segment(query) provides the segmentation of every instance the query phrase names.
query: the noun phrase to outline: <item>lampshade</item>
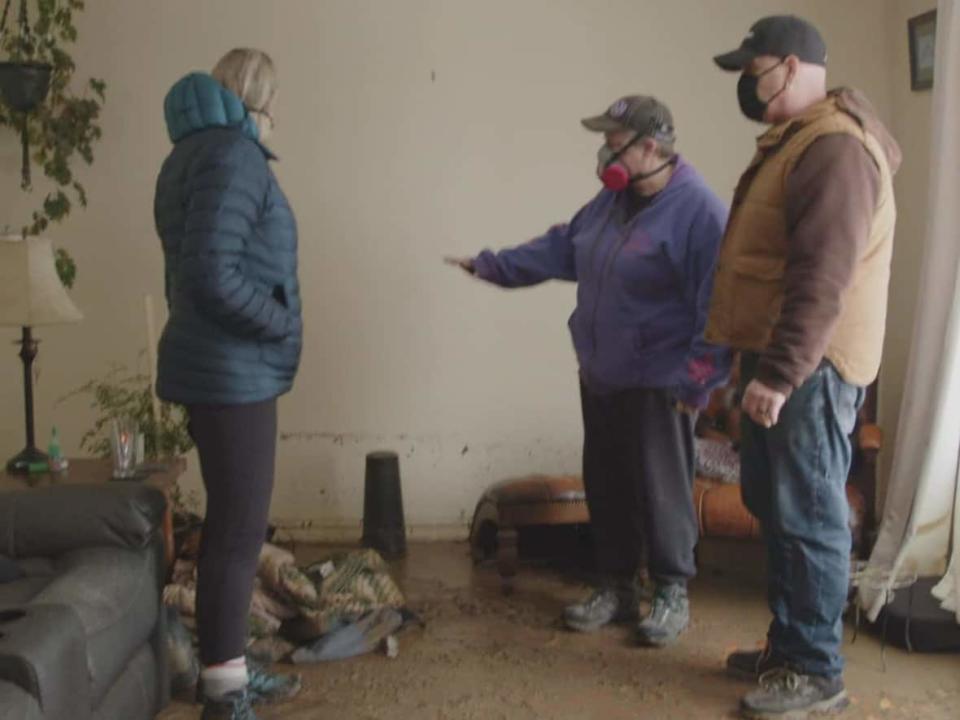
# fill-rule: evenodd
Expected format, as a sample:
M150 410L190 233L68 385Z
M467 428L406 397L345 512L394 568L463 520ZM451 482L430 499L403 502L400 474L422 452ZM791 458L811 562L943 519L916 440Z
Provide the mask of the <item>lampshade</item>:
M0 326L32 327L77 322L83 317L68 295L58 276L51 242L47 238L0 238Z

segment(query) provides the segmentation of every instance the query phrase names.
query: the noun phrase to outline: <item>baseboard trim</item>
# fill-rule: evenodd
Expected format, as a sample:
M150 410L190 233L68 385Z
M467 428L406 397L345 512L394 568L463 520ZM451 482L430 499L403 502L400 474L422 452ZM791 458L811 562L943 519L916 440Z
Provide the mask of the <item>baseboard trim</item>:
M362 539L362 521L347 523L333 523L321 521L279 520L270 523L277 529L277 539L305 543L356 543ZM441 542L464 541L469 538L469 525L458 523L453 524L411 524L406 527L406 537L409 542Z

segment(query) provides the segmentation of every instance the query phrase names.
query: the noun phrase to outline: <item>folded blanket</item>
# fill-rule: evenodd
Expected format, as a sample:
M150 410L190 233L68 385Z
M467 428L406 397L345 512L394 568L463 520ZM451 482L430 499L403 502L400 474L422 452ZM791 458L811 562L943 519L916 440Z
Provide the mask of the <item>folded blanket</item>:
M251 603L249 624L252 640L264 656L276 661L278 651L288 655L297 645L288 645L289 640L300 645L314 643L320 638L372 617L392 617L375 615L384 609L398 610L404 607L405 599L381 556L371 549L337 554L327 560L302 569L297 567L292 553L273 545L265 544L260 556L257 578ZM196 566L193 561L177 560L172 580L164 589L163 600L166 605L175 608L189 625L196 612ZM323 652L314 647L311 652L323 656L345 652L338 643L357 644L347 638L369 636L369 629L361 627L339 637Z

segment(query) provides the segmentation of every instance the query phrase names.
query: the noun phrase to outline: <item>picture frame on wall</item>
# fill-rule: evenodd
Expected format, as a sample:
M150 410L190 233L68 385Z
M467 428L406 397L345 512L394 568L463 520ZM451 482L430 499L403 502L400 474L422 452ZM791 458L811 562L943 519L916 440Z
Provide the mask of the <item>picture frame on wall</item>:
M911 89L915 91L928 90L933 87L934 77L937 10L932 11L919 15L908 20L909 47L911 80Z

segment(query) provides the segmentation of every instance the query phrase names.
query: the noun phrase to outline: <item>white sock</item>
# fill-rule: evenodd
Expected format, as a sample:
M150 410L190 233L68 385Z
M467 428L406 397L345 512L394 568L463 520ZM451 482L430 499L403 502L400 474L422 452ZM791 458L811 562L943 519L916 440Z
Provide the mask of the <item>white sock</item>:
M222 664L206 667L201 670L201 678L204 696L213 699L219 699L232 692L244 689L248 683L248 675L245 657L239 657Z

